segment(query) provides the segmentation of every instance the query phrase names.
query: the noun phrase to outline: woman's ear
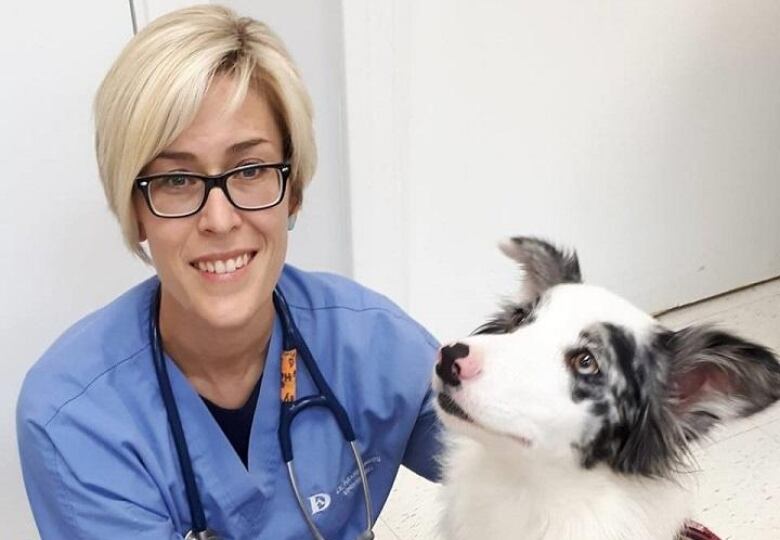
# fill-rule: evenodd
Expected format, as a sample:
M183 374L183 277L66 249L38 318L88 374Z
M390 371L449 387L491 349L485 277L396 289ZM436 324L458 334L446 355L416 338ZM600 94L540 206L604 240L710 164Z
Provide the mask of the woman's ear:
M292 196L290 202L288 217L288 231L292 231L294 229L297 219L298 214L300 210L301 204L299 198Z
M141 218L142 213L146 210L146 205L144 200L143 200L139 191L133 190L132 200L133 210L131 214L136 223L138 239L138 243L146 241L147 237Z

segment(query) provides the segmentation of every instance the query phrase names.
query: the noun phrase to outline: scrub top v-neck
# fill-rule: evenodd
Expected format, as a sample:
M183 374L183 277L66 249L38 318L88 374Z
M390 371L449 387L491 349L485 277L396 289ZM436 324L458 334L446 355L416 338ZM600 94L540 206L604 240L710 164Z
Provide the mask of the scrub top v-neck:
M247 468L249 440L262 377L260 378L251 392L246 402L238 408L232 409L219 406L203 396L201 397L215 420L243 463Z

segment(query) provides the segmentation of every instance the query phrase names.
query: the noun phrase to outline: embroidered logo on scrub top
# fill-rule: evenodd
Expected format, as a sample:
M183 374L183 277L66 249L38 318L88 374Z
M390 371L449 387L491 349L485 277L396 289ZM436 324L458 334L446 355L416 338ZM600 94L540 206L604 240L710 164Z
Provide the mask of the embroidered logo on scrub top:
M311 510L312 515L316 514L327 509L331 503L331 498L329 494L325 493L318 493L308 498L309 499Z
M362 489L359 471L355 469L340 482L335 491L336 495L347 496L352 495L354 491ZM329 493L321 492L312 495L308 497L312 515L325 511L331 506L332 498ZM381 461L380 455L375 455L364 460L364 464L367 477L373 472Z
M361 480L359 471L355 469L341 481L336 490L336 494L348 496L356 489L360 489ZM375 455L363 460L367 477L374 471L377 465L381 462L381 458L379 455Z

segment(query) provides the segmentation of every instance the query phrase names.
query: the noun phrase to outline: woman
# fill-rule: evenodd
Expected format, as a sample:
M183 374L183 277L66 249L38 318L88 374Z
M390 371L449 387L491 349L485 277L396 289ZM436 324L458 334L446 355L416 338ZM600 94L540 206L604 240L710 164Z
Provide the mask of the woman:
M280 389L302 396L322 393L303 357L307 348L352 425L370 493L372 518L381 510L400 464L435 480L438 426L430 403L429 378L436 341L388 300L343 278L304 272L284 264L288 237L316 163L310 100L283 45L264 25L216 6L183 9L154 21L128 44L105 78L96 98L96 147L103 189L131 250L153 264L157 274L70 328L28 373L18 404L18 435L26 488L42 538L207 538L201 531L198 498L208 527L222 539L356 538L368 527L360 469L335 416L322 407L304 410L290 427L299 495L295 496L280 447ZM283 349L297 349L297 375L281 374ZM186 447L183 457L174 436L177 411ZM195 488L185 489L190 462ZM167 407L163 396L168 380L172 391Z

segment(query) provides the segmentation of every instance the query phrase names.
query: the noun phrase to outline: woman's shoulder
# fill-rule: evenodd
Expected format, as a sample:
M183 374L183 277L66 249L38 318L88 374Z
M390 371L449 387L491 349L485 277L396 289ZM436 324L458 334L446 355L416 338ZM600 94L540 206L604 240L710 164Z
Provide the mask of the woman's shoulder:
M343 308L356 310L371 309L382 309L403 314L402 310L387 297L362 285L351 279L334 273L305 271L288 264L284 266L279 283L281 289L290 305L300 308L318 309Z
M111 373L116 368L149 348L148 325L150 309L157 283L156 278L150 278L127 291L106 305L81 319L59 336L27 373L20 393L18 407L20 416L46 423L64 404L82 394L91 384Z
M350 313L366 318L371 318L416 334L431 345L436 347L436 341L422 326L391 300L382 294L362 285L351 279L333 273L305 271L290 265L285 265L279 283L280 287L291 309L332 314L335 318Z

